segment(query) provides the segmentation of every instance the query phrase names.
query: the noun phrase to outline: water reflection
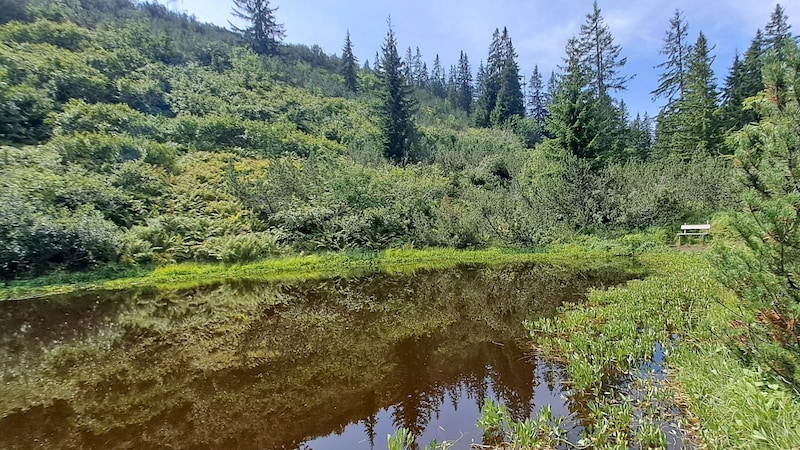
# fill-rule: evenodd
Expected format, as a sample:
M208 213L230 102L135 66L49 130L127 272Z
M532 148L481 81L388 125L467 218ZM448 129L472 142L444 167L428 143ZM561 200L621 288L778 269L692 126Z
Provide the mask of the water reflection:
M159 293L136 292L0 304L0 447L179 448L386 448L386 435L401 425L413 431L419 442L460 438L461 449L482 439L474 425L485 397L501 400L516 419L527 417L544 404L552 405L555 413L570 413L562 398L559 371L532 357L526 357L518 342L526 337L521 322L527 318L552 315L563 301L577 301L590 286L622 282L624 270L615 262L606 266L578 272L548 265L496 269L472 267L350 279L334 279L286 285L238 283L185 292Z

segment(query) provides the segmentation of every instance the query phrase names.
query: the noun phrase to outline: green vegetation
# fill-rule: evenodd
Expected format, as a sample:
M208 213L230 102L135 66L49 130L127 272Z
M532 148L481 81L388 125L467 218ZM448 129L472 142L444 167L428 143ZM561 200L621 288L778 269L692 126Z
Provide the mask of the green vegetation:
M575 246L554 247L552 254L499 249L474 250L434 249L425 250L401 249L378 252L352 252L320 253L302 256L287 256L250 263L232 265L185 263L153 268L143 268L83 274L56 274L31 280L12 281L0 288L0 300L47 296L69 293L79 294L90 291L122 291L129 288L155 288L166 291L218 284L225 281L294 281L337 276L351 276L355 274L411 272L418 269L451 268L461 265L502 266L537 262L560 263L590 267L597 264L604 264L603 259L615 256L629 256L653 246L651 239L626 238L618 243L597 243L596 248Z
M588 233L614 235L706 218L714 211L735 206L738 201L729 163L700 153L690 160L668 157L647 160L650 130L618 120L618 150L637 157L595 157L574 146L574 124L564 124L550 141L545 139L564 96L546 97L540 85L537 118L526 118L509 31L497 32L488 65L474 86L468 56L462 53L449 78L439 62L431 76L417 51L407 62L399 58L391 29L382 56L370 70L357 69L348 38L342 58L322 54L318 48L280 44L277 57L252 52L246 39L153 4L113 3L43 3L32 0L26 4L24 19L0 24L0 108L0 161L0 277L10 281L57 273L116 268L120 271L179 263L239 263L305 252L350 250L369 251L406 247L481 248L485 247L540 248ZM279 27L269 2L243 2L238 8L259 7L266 27ZM600 69L605 92L611 92L622 82L613 75L619 65ZM485 114L488 128L470 128L477 114ZM589 79L573 87L589 100ZM613 112L608 99L589 105ZM600 143L590 132L579 139ZM486 100L472 104L473 91ZM602 22L597 8L591 20ZM591 130L608 128L598 121ZM590 56L576 55L578 65Z
M663 73L653 94L667 100L652 129L649 116L630 118L624 104L612 96L626 85L625 60L596 2L577 36L567 41L564 62L545 89L537 66L525 99L509 31L497 29L475 79L465 52L448 74L437 55L429 72L418 48L400 59L391 24L379 59L359 70L348 32L342 57L326 54L318 47L281 43L284 31L268 1L235 0L235 12L248 25L234 33L154 4L120 0L0 2L0 299L139 287L176 289L239 280L282 280L471 263L500 264L575 258L589 266L595 256L640 254L669 242L674 225L715 218L716 253L711 266L701 256L651 252L643 260L651 276L623 287L591 293L588 305L564 307L561 317L528 323L540 351L565 363L576 398L584 398L592 417L579 445L661 447L667 437L659 423L685 431L687 425L666 413L675 405L703 425L695 437L711 447L797 447L800 332L798 154L800 54L780 5L719 88L712 69L714 47L701 31L691 46L683 13L676 10L665 39ZM486 405L486 424L499 440L535 447L564 442L557 420L544 411L533 421L515 425L498 405ZM639 374L658 347L664 350L672 379L667 384ZM628 394L606 389L614 377L629 379ZM394 445L410 445L407 435L397 437Z

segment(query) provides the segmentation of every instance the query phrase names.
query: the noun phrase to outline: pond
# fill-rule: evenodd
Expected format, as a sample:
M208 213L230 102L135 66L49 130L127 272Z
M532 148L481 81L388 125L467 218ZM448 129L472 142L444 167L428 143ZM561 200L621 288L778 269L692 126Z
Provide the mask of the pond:
M470 267L271 284L239 282L179 292L119 292L0 303L0 448L58 447L107 448L223 448L302 449L386 448L386 436L401 426L411 430L423 446L432 440L458 440L454 448L466 448L483 440L475 424L486 397L502 401L515 419L529 417L546 404L557 414L580 416L580 407L567 400L559 368L528 352L523 320L554 315L563 301L578 302L589 288L620 283L629 278L620 263L580 270L542 264L502 268Z

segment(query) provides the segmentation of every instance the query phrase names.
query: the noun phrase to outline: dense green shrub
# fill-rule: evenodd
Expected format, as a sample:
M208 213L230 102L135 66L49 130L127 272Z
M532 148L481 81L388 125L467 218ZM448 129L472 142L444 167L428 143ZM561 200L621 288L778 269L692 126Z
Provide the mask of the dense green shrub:
M78 270L92 267L98 264L116 262L119 254L118 243L119 232L113 224L103 219L101 214L88 206L74 211L56 210L46 213L20 198L3 196L0 206L0 277L9 278L24 274L37 274L56 269Z
M125 105L101 103L93 104L78 100L72 100L64 105L63 111L53 116L49 121L56 136L62 136L77 133L91 133L126 134L137 137L147 137L151 138L159 136L159 130L164 121L148 116Z
M172 145L158 143L122 134L118 135L95 133L79 133L68 136L57 136L47 145L63 156L64 160L78 163L90 169L98 171L111 171L113 165L130 161L141 160L151 164L169 168L174 165L178 150Z
M10 42L40 44L48 44L75 52L95 45L93 33L89 30L78 26L72 23L59 23L48 20L38 20L32 23L11 22L0 27L0 42Z

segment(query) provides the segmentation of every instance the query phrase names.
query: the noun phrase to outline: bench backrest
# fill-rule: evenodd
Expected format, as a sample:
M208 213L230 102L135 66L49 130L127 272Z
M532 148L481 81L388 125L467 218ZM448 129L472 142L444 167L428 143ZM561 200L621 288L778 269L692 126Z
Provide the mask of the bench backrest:
M708 224L685 224L681 226L681 230L683 231L688 230L710 230L712 225Z

